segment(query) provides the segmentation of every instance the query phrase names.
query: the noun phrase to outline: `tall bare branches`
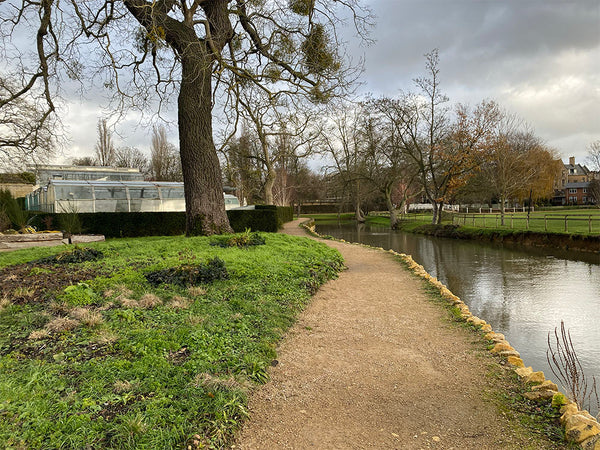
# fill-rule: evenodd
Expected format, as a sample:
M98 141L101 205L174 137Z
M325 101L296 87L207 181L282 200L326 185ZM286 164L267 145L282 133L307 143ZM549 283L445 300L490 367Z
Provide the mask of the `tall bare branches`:
M569 398L576 403L580 409L588 409L593 401L600 410L600 399L597 387L596 378L592 377L591 381L587 378L576 352L572 341L570 331L566 330L564 323L561 319L560 333L556 327L554 333L554 339L548 332L548 348L546 352L548 362L553 373L564 387L567 391Z
M180 149L185 187L188 234L209 234L229 230L224 204L220 169L212 134L212 116L214 107L236 108L239 86L254 85L270 96L284 92L322 102L351 89L351 83L360 71L360 65L351 64L344 54L336 28L342 18L337 8L347 10L356 25L369 23L369 14L357 0L346 0L342 2L276 0L267 2L236 0L64 0L7 0L1 3L0 37L6 45L2 55L20 83L15 91L0 103L0 107L27 96L32 96L45 104L41 117L47 118L55 111L54 100L64 76L80 81L89 78L102 83L111 93L115 110L123 113L132 107L152 116L161 114L161 108L176 98L178 114ZM36 28L34 57L23 47L26 41L10 38L30 28L33 23Z

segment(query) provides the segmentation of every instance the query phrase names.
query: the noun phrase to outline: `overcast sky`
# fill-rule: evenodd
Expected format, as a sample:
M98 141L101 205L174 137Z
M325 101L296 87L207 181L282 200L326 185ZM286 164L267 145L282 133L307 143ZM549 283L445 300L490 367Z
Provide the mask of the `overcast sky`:
M600 0L377 0L368 2L377 19L370 35L377 41L369 47L362 47L349 37L349 52L357 58L364 54L367 63L360 92L394 96L401 90L408 91L415 90L413 79L424 74L424 54L435 48L439 49L441 87L453 103L475 104L484 99L493 99L510 112L516 113L531 125L539 136L565 159L575 155L578 162L583 162L590 142L600 139ZM71 144L65 153L79 156L92 154L95 141L97 119L103 114L96 105L85 102L73 101L70 105L65 123L70 125ZM147 128L138 128L134 117L128 121L121 122L117 128L123 140L117 138L117 145L133 145L147 152L151 138ZM176 130L172 128L170 133L173 143L177 142Z

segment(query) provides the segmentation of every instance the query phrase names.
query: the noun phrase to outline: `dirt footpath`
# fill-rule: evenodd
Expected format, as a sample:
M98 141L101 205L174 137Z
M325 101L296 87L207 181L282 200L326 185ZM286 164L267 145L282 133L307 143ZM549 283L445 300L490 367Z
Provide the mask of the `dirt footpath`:
M250 401L250 419L232 448L241 449L491 449L534 448L527 437L515 436L511 426L484 395L492 381L486 375L489 358L473 345L473 333L447 322L447 312L426 298L421 283L387 253L345 243L322 241L342 252L348 269L322 287L278 350L279 364L271 370L271 381L254 393ZM286 226L286 233L305 235L296 220Z

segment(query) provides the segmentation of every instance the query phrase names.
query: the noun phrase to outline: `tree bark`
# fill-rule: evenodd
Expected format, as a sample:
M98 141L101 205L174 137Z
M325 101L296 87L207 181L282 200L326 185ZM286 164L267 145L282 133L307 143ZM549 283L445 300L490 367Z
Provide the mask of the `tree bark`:
M180 148L186 205L186 235L208 235L232 232L225 209L221 170L212 135L212 63L203 58L190 49L183 54L181 58L182 78L178 101L178 117Z
M432 201L431 203L433 208L432 213L432 224L437 224L438 212L438 204L436 201Z
M177 54L181 64L181 82L178 100L178 119L180 148L186 205L186 235L211 235L232 231L226 214L220 165L212 135L212 71L217 55L234 35L227 10L228 0L213 0L199 3L206 15L210 31L210 39L200 39L194 30L191 16L185 17L182 22L168 16L167 12L143 0L124 0L125 6L141 25L151 32L158 28L165 32L165 41Z
M384 191L385 197L386 205L390 214L390 227L391 229L395 229L397 227L398 223L398 218L396 213L396 209L395 209L391 199L391 188L389 188Z
M360 223L364 223L366 221L362 213L361 207L360 190L360 182L356 181L354 186L355 196L354 195L355 217L356 221Z
M267 170L265 183L264 190L265 203L268 205L273 205L274 203L273 190L276 178L276 174L272 166L267 165Z

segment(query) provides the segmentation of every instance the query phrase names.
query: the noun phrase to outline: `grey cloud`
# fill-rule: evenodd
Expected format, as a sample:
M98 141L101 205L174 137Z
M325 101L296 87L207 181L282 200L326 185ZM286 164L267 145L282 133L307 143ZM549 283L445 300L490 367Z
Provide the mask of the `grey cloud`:
M583 158L587 144L600 136L600 1L514 0L494 1L460 0L378 0L370 4L378 18L373 34L378 43L367 49L352 48L354 52L365 51L366 57L365 90L377 94L396 95L399 89L415 90L412 79L424 73L424 53L439 47L441 87L454 102L475 103L485 98L495 99L503 106L520 115L535 128L538 134L565 154L576 154Z

